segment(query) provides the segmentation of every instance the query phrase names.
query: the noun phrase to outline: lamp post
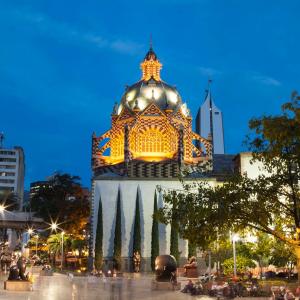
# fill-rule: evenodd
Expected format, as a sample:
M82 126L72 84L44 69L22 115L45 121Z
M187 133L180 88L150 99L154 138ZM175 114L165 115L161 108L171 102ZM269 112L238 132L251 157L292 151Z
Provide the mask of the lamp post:
M61 234L61 271L63 268L63 264L64 254L63 250L64 252L63 248L64 250L63 246L64 242L63 238L64 234L64 231L62 231Z
M211 281L211 250L208 250L209 260L208 264L209 266L208 265L209 271L208 269L209 277L209 281Z
M31 228L30 227L27 231L28 235L28 239L27 244L30 240L31 236L33 233L33 229ZM28 254L30 258L30 246L29 248L29 251Z
M237 270L236 255L236 243L235 245L236 241L240 240L239 239L239 236L237 234L233 234L232 238L233 248L233 253L234 269L234 277L237 277Z
M38 239L39 237L37 233L36 238L36 255L37 257L38 247Z
M51 230L53 231L57 231L58 229L61 230L61 271L63 268L64 252L63 253L64 249L63 244L64 244L64 240L63 238L65 233L61 228L60 229L56 223L52 223L51 226Z

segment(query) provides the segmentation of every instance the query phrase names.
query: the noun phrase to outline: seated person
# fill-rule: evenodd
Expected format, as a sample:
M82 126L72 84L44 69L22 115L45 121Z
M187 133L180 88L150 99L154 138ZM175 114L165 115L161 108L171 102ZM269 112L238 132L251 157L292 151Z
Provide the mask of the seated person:
M203 287L200 281L197 281L194 286L191 290L191 295L199 295L203 294Z
M195 256L192 256L188 261L188 263L184 265L184 267L185 269L190 268L196 268L197 266L197 261Z
M187 284L183 289L183 290L180 291L184 293L189 293L193 290L194 286L193 282L190 280L189 279Z
M295 298L294 294L290 291L292 290L286 289L286 291L284 295L284 300L294 300Z
M192 256L188 261L188 263L184 265L185 273L185 277L187 274L187 269L191 269L195 268L193 269L197 268L197 261L195 256Z

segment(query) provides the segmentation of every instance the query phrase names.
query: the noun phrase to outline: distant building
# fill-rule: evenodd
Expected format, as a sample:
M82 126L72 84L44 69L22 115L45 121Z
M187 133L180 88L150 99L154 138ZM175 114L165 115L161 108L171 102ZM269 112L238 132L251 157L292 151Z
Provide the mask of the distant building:
M50 185L49 182L50 181L35 181L30 184L30 199L32 199L36 193L37 194L40 190L40 189L44 188Z
M196 131L201 137L208 138L210 134L212 139L213 149L214 154L225 154L224 147L224 135L222 114L221 110L217 108L212 98L210 88L208 88L204 102L199 109L196 118Z
M25 158L23 149L20 147L15 147L11 149L4 148L0 147L0 192L12 192L17 195L19 204L19 208L21 211L23 206L24 190L24 185L25 163Z
M51 187L52 184L51 179L53 179L53 176L51 176L47 177L47 180L43 181L36 181L31 183L30 186L30 194L29 198L32 199L40 190L45 188L47 187ZM88 188L84 187L82 187L82 192L84 197L89 197L90 193ZM68 200L75 200L75 196L68 195Z

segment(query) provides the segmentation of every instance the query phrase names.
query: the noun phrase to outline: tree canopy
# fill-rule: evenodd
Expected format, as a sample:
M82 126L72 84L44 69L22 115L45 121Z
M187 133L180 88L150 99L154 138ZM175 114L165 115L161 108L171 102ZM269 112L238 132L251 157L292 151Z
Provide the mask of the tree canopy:
M31 210L35 212L37 216L42 217L46 222L51 223L53 220L63 224L63 228L70 234L77 234L82 232L86 227L88 220L90 210L88 197L85 193L80 183L80 178L77 176L73 176L69 174L61 174L57 173L51 177L47 185L41 187L31 200Z
M258 177L251 177L246 174L236 174L226 178L223 183L214 185L201 181L190 184L183 182L183 190L178 192L176 197L172 196L174 191L165 191L165 205L160 212L160 219L166 223L171 223L173 215L177 219L179 231L182 237L194 241L199 247L205 247L217 237L218 232L235 231L243 229L252 229L272 235L286 244L291 245L300 264L300 188L299 184L300 176L300 98L297 93L293 93L290 101L282 105L280 114L275 116L267 115L250 120L249 125L251 132L247 137L246 143L253 154L252 162L261 167Z

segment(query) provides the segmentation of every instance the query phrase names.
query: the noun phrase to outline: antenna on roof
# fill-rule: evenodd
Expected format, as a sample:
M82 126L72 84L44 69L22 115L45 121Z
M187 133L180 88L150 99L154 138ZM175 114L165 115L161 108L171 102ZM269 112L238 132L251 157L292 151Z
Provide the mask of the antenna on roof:
M4 134L3 132L0 132L0 148L3 148Z
M208 78L208 85L207 89L210 90L211 82L212 84L212 79L210 78Z
M150 42L149 40L150 44L150 49L154 48L152 47L153 45L152 37L152 33L150 33Z

